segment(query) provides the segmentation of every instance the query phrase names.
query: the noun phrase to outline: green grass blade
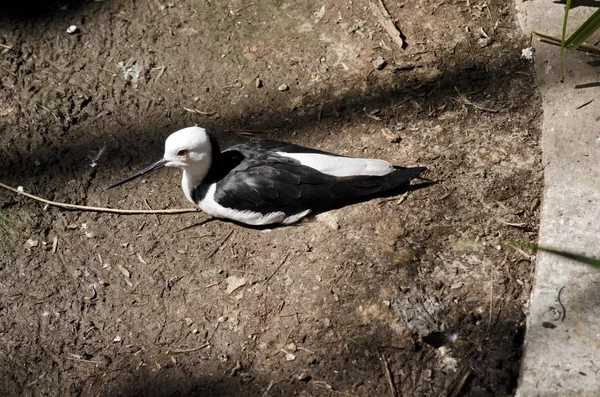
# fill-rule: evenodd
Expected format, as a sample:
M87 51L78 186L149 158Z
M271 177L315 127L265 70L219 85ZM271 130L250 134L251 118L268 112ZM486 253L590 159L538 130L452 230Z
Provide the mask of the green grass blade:
M563 23L561 39L560 62L560 75L561 81L564 80L564 57L565 39L567 23L569 11L570 10L571 0L567 0L566 2Z
M548 248L538 246L534 247L539 251L547 252L582 263L595 267L600 269L600 259L598 259L582 255L564 251Z
M564 44L567 48L572 49L576 49L582 44L595 32L600 28L600 8L589 18L567 39ZM563 41L564 39L564 29L563 31Z

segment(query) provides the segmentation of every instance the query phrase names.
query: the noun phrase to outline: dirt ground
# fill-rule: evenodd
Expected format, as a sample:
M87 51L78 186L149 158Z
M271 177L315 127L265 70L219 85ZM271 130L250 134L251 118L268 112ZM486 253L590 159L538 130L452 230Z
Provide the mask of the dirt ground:
M518 376L534 257L503 243L536 240L542 175L539 141L539 101L531 65L520 54L530 44L517 27L512 4L496 0L383 1L407 38L408 47L401 51L380 24L369 1L284 0L240 1L98 0L55 4L20 1L21 9L2 7L0 21L0 181L46 198L69 203L133 209L189 208L180 186L180 171L171 168L109 191L104 188L160 158L166 136L179 128L196 124L216 130L223 147L245 139L227 130L256 131L254 137L275 138L346 155L383 158L399 165L429 167L425 176L440 183L393 199L378 199L332 211L293 226L260 231L206 218L202 213L175 215L123 215L59 210L0 189L0 394L4 396L510 396ZM379 56L387 63L381 70L373 66Z

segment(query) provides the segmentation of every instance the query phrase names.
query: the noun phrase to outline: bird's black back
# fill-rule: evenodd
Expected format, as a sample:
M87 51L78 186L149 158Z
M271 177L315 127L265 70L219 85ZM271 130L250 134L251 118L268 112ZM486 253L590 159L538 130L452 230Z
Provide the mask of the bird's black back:
M280 155L274 152L333 154L275 141L253 141L246 144L234 146L215 156L212 166L206 179L194 192L195 201L201 201L211 184L217 183L214 200L224 207L267 214L280 211L289 216L308 210L319 212L371 199L375 197L398 193L409 184L410 180L418 177L426 168L398 168L386 176L361 176L337 177L326 174L304 165L292 158Z

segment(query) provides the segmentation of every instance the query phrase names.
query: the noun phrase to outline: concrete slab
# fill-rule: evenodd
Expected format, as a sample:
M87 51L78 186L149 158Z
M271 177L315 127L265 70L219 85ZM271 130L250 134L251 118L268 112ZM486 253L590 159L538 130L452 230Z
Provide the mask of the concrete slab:
M535 68L543 103L542 146L545 169L545 187L541 212L540 245L593 256L600 257L600 58L578 52L568 52L565 59L566 75L565 82L561 84L559 74L559 48L533 38ZM530 304L524 353L517 396L600 396L600 271L550 254L539 253L536 266L535 283ZM517 1L520 23L525 32L537 29L556 35L560 34L564 6L545 0ZM570 12L569 33L596 10L586 7L578 7Z

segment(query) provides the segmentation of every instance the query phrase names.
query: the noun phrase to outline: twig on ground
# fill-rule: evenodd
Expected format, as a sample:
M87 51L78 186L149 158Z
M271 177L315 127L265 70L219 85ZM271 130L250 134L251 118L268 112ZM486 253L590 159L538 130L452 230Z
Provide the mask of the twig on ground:
M212 258L220 249L224 244L230 237L233 234L234 230L233 228L228 234L206 258L208 260Z
M272 380L271 380L268 385L263 394L263 397L269 396L268 395L269 393L273 386L274 386L275 382Z
M303 347L298 346L297 349L300 350L304 351L310 354L314 354L313 355L316 353L314 351L307 349Z
M284 258L278 266L268 278L264 281L263 285L266 285L270 280L279 270L287 260L289 256L289 251Z
M96 66L97 69L98 67L98 69L111 74L116 75L116 72L114 71L109 70L101 67L100 66Z
M443 396L452 397L456 397L462 390L471 373L470 369L464 368L463 370L458 372L454 378L449 384Z
M385 199L379 202L378 205L382 205L389 202L396 201L398 205L403 203L406 199L408 196L410 192L406 192L400 197L396 197Z
M172 233L179 233L188 230L197 226L201 226L209 222L211 222L217 220L217 218L212 218L212 217L206 219L202 221L185 227L174 232ZM201 238L205 237L212 236L212 234L205 234L207 235L197 236L189 236L192 238Z
M525 228L529 225L526 223L513 223L505 221L499 218L497 220L501 223L507 226L509 226L517 228Z
M549 44L560 45L562 41L561 38L538 30L534 30L531 32L535 35L545 39L549 41ZM576 50L580 51L593 53L600 54L600 47L591 44L583 43Z
M165 66L163 66L157 69L160 69L160 71L158 75L154 81L156 83L164 73L167 67Z
M255 3L251 3L249 4L241 7L235 10L231 10L229 11L231 15L236 16L241 11L256 5Z
M153 210L146 199L147 198L143 198L143 200L149 210ZM160 221L157 215L155 214L153 214L156 220L158 225L160 225Z
M592 103L593 102L593 98L592 100L590 100L575 108L578 110Z
M493 305L494 301L493 292L494 283L493 270L490 265L490 277L489 298L489 311L488 322L487 326L486 331L490 329L492 320L493 310Z
M187 349L173 350L169 350L168 349L167 354L178 354L189 353L197 351L205 348L210 346L210 344L208 343L204 343L204 344L197 347Z
M84 359L77 355L71 354L69 354L73 357L67 357L68 360L70 360L82 362L98 364L104 364L104 362L102 361L92 360Z
M353 394L340 391L336 390L330 385L325 381L312 381L311 384L316 387L327 390L330 393L348 397L360 397L356 394Z
M319 106L318 110L317 121L320 122L322 117L323 109L325 104L323 103L322 102Z
M388 34L393 41L403 50L408 46L404 39L405 37L392 18L384 4L382 0L377 0L377 3L373 2L370 3L371 10L381 25Z
M264 134L268 134L268 132L264 131L260 131L256 130L252 131L247 130L231 129L226 129L222 131L225 132L230 133L243 137L247 137L251 136Z
M492 113L498 113L504 111L503 109L495 109L489 108L482 106L476 104L471 101L455 87L454 87L456 92L458 93L459 99L464 105L467 105L472 107L478 110L484 111Z
M559 304L560 305L562 310L560 318L561 323L564 320L566 316L566 309L564 305L561 300L561 294L563 290L566 286L564 286L560 288L557 299Z
M203 111L196 109L189 108L183 107L184 110L191 113L195 113L199 115L211 116L215 114L215 112L209 112Z
M176 209L154 210L138 210L116 209L112 208L78 205L51 201L32 194L20 191L12 187L2 183L0 183L0 187L4 188L17 194L22 195L37 201L53 206L69 210L76 210L98 212L124 214L180 214L194 212L199 212L199 209Z
M395 384L394 384L391 372L389 368L389 364L386 357L384 353L382 353L381 356L382 360L384 364L386 378L390 388L390 394L392 397L396 397L397 395Z
M56 121L60 123L60 121L59 119L51 110L44 106L39 104L37 104L37 106L45 110L51 114L55 119Z

